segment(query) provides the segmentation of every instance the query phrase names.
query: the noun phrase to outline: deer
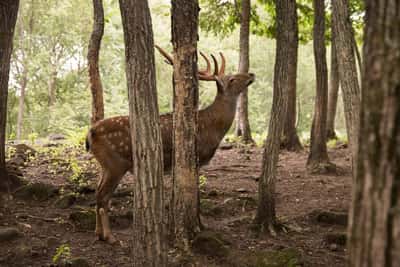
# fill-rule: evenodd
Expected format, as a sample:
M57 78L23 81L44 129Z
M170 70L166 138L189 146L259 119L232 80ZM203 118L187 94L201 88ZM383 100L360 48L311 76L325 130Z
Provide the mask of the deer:
M92 154L101 167L101 174L97 184L96 193L96 223L95 234L98 239L112 244L118 241L111 232L108 213L109 200L123 176L129 171L133 171L131 138L130 133L129 116L117 116L98 121L90 129L86 138L86 150ZM198 77L200 81L215 81L217 86L217 94L212 104L198 112L198 133L197 137L198 147L198 161L200 166L207 164L213 157L221 141L231 126L235 115L237 97L254 82L256 76L252 73L225 74L225 58L221 52L221 67L219 68L215 55L211 55L214 65L214 72L211 74L211 64L208 58L201 52L200 53L208 65L205 70L198 70ZM173 140L173 118L172 113L160 115L159 121L161 130L163 153L164 173L170 172L172 163ZM164 56L166 63L173 65L173 57L156 45L159 52Z

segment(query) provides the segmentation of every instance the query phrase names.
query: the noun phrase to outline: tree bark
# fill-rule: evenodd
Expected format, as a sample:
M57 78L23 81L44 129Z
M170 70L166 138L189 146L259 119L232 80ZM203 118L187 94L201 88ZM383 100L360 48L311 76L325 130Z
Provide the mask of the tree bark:
M263 161L262 174L259 180L259 192L257 214L256 212L255 223L261 226L261 231L265 230L274 233L277 229L277 221L275 207L275 189L276 173L280 147L280 138L282 133L284 114L287 109L288 93L290 83L289 76L289 70L291 62L288 56L290 49L288 45L291 33L287 31L288 27L289 17L293 14L292 10L296 8L295 0L284 0L280 1L276 1L277 27L277 37L276 56L274 76L273 100L267 137L263 157Z
M104 112L103 89L99 69L99 53L101 46L101 42L104 31L104 12L103 7L102 0L93 0L94 19L93 28L89 44L87 59L88 57L88 67L90 87L92 95L92 110L91 123L92 125L98 121L104 118Z
M137 178L134 186L133 209L133 266L149 266L153 267L166 266L166 252L163 193L163 162L161 132L159 122L159 115L157 99L153 33L149 7L147 1L137 0L120 0L120 6L124 35L125 49L126 72L129 100L129 116L132 145L133 175Z
M360 120L359 118L360 112L360 92L355 59L354 52L354 48L352 38L352 29L349 14L349 5L348 0L338 0L336 1L332 1L333 29L335 39L334 43L337 54L339 73L340 86L342 90L346 123L346 126L348 138L352 155L352 165L355 166L356 162L357 149L358 145L358 132Z
M339 72L338 67L337 56L334 42L335 42L334 32L332 31L331 55L331 62L329 88L328 102L327 119L327 140L334 139L338 139L335 131L335 122L337 106L339 87Z
M239 67L238 71L241 73L247 73L249 70L249 48L250 22L250 18L251 0L243 0L241 4L242 4L241 20L240 29L240 38ZM238 99L236 111L236 124L235 135L242 138L242 143L254 143L251 134L251 130L248 115L248 91L246 90L240 94Z
M400 0L366 0L366 22L364 40L364 66L362 84L362 104L360 133L356 174L353 187L353 199L350 214L349 237L348 243L349 259L348 266L360 267L385 266L400 266L400 124L400 33L399 29L400 21Z
M189 249L189 242L201 229L199 213L199 203L198 158L196 137L198 133L198 85L197 54L198 20L199 8L197 0L172 0L172 41L174 49L174 103L173 122L174 126L173 141L174 158L173 165L173 192L171 202L171 228L173 232L173 237L179 242L183 242L184 249Z
M19 4L19 0L5 0L0 3L0 18L1 16L0 25L0 177L1 175L0 183L4 183L6 178L5 153L6 128L7 112L8 83L9 79L10 62L13 44L13 39Z
M313 0L314 12L314 23L313 34L314 54L316 70L316 91L314 113L311 134L311 141L310 150L307 162L307 167L310 172L314 173L329 172L331 165L328 158L326 142L327 105L328 99L328 85L325 40L325 7L324 0Z
M287 44L282 44L288 46L288 57L290 62L288 72L289 85L288 92L288 104L286 113L284 121L284 125L283 134L281 142L281 148L287 149L289 151L298 151L302 149L302 146L296 130L296 92L297 86L296 82L297 76L297 69L298 47L298 29L297 10L295 6L295 8L289 8L290 16L288 17L287 28L284 30L288 31L288 35L289 39Z

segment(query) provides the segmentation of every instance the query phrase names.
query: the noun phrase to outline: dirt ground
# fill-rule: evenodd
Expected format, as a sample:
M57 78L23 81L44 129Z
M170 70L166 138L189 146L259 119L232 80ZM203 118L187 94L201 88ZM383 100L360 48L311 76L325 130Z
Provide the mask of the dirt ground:
M351 179L349 153L347 149L340 147L329 149L330 160L341 168L335 175L309 175L306 170L307 150L298 153L282 152L280 156L276 190L277 217L286 227L286 231L273 236L258 234L251 228L257 205L257 177L261 174L262 148L234 147L230 149L219 149L210 164L201 168L201 218L206 230L218 236L216 243L222 246L216 249L211 243L197 250L190 257L180 258L178 251L171 248L168 253L171 266L345 266L345 249L346 213L349 207ZM39 182L52 185L49 190L39 189L40 193L25 193L19 189L13 196L2 195L0 206L0 229L11 228L18 232L12 237L0 242L0 266L65 266L64 262L72 262L72 266L131 266L131 238L130 231L132 214L130 188L133 182L132 175L126 175L111 201L112 229L121 243L113 246L95 239L93 213L95 203L94 190L97 174L97 170L89 155L82 152L76 153L71 149L56 153L51 149L47 149L25 159L24 163L19 162L23 177L31 182ZM77 160L67 160L71 157L62 153L71 153Z

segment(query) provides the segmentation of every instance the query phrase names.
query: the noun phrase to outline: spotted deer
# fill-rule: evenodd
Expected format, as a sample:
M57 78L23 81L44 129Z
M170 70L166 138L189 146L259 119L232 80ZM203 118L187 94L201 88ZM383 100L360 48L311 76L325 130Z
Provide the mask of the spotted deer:
M113 244L116 240L110 229L108 213L108 204L113 192L124 175L128 171L132 171L132 156L129 120L128 116L119 116L102 120L93 125L89 131L86 140L86 149L91 152L100 165L102 170L101 177L98 182L96 192L96 226L95 233L99 239ZM231 126L234 119L237 99L240 93L246 90L249 85L254 81L256 75L249 73L225 74L225 58L221 52L221 69L216 59L212 54L215 72L211 73L211 64L207 57L201 53L207 64L206 70L198 70L199 81L215 81L217 86L217 94L212 104L204 109L200 110L198 114L198 133L197 137L198 147L198 158L200 166L207 164L213 156L222 139ZM160 115L160 124L162 137L164 168L164 172L170 172L172 161L173 118L171 113ZM173 65L173 57L159 47L155 46L165 58L168 64Z

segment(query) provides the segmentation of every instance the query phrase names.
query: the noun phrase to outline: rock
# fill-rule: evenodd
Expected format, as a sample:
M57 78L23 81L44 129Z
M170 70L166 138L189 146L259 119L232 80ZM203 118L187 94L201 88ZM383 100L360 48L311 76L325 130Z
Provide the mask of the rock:
M74 194L70 193L71 194L68 194L60 196L61 197L54 202L55 207L63 209L67 208L71 206L75 203L76 199L76 197Z
M198 234L194 239L192 245L193 250L198 253L214 257L226 257L229 253L228 247L226 246L226 242L224 242L222 238L217 233L209 231L203 231Z
M29 157L34 156L37 154L36 150L29 146L25 144L18 144L13 146L15 150L15 157L21 157L26 161Z
M40 183L41 182L37 183L31 183L21 187L16 190L13 194L16 197L24 200L28 200L45 201L58 194L59 190L58 188L52 185L48 184Z
M347 226L348 221L348 217L347 213L339 213L327 211L317 210L315 210L311 212L310 211L309 216L315 223L332 224L336 225Z
M304 266L302 261L300 252L295 249L291 248L285 248L285 249L274 251L262 251L250 252L239 260L244 262L239 263L238 265L237 258L229 259L236 264L234 266L246 266L269 267L273 267Z
M229 150L233 148L233 144L229 143L222 143L219 145L219 149L224 150Z
M92 210L82 210L80 211L76 211L72 212L69 216L69 218L76 226L82 230L91 230L95 229L96 221L96 216L94 211Z
M329 244L333 244L337 245L344 246L346 245L347 237L345 233L327 233L329 234L325 234L323 238L326 243Z
M214 197L218 196L219 192L217 190L213 189L209 191L211 192L208 193L208 196L213 197Z
M64 135L56 133L52 133L48 135L48 139L51 141L65 140L67 138Z
M82 257L75 257L77 258L66 259L62 260L57 266L64 267L89 267L90 265L87 259Z
M22 234L18 229L10 227L6 227L8 228L0 228L0 242L4 242L13 240L18 238L22 236Z

